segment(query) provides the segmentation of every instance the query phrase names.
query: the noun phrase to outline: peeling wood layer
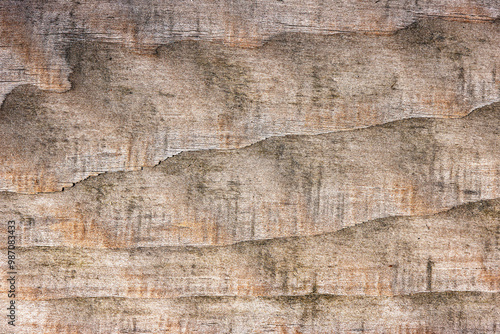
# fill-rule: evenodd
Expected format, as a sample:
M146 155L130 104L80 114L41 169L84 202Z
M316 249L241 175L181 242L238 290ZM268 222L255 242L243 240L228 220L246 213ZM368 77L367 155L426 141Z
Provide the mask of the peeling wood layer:
M107 1L103 0L95 1L33 0L26 1L4 0L0 6L0 36L1 46L9 48L10 53L22 59L23 67L29 76L28 80L47 90L62 91L71 88L67 77L71 70L64 57L64 49L76 41L104 41L122 45L137 52L147 52L159 45L186 39L222 42L227 45L241 47L258 47L266 40L280 33L295 32L322 34L335 34L343 32L365 32L373 34L386 34L405 27L424 18L437 18L462 22L492 22L500 16L500 6L496 0L445 0L423 1L419 0L377 1L331 1L313 0L259 1L233 0L213 1L209 0L195 1L185 0L153 1L133 0Z
M4 271L0 280L1 333L93 334L98 333L274 333L278 334L355 333L500 333L500 2L496 0L80 0L4 0L0 4L0 231L0 248L4 253ZM16 327L8 323L14 311L6 308L15 301Z
M89 176L108 171L131 170L151 166L181 151L243 147L269 137L290 134L314 134L369 126L399 119L419 116L443 118L463 116L473 109L500 100L499 22L475 23L448 22L429 19L391 36L371 36L356 34L325 36L298 34L280 35L258 49L237 49L204 42L181 42L161 47L151 54L138 54L119 44L82 42L71 44L66 55L72 71L70 78L73 87L67 94L44 92L32 86L18 86L8 95L0 110L0 131L2 138L0 145L0 189L28 193L60 190Z
M409 334L482 332L480 333L498 333L499 323L497 313L500 303L499 294L483 293L448 293L429 293L391 298L381 297L345 297L314 295L305 297L255 298L211 298L203 297L168 300L126 299L114 298L96 299L78 298L36 303L26 302L22 304L27 313L37 317L24 318L17 333L80 333L84 334L107 333L274 333L279 334L288 333L301 334L324 333L355 333L360 332Z
M239 150L186 152L167 160L155 167L133 172L110 173L90 178L63 192L31 195L0 193L0 212L4 218L19 220L23 233L22 246L47 245L53 246L124 247L177 245L213 245L233 243L239 241L291 236L310 235L333 231L372 219L398 215L418 215L434 213L467 202L500 197L500 149L499 140L500 104L495 104L481 109L461 119L409 119L363 129L312 136L290 136L266 140Z
M318 294L380 296L406 295L421 292L465 291L500 292L500 199L467 204L436 215L419 217L393 217L368 222L333 233L309 237L301 237L239 243L231 246L217 247L154 247L106 250L56 247L44 247L24 248L18 251L20 271L18 278L19 300L40 300L84 297L167 298L195 296L287 296Z

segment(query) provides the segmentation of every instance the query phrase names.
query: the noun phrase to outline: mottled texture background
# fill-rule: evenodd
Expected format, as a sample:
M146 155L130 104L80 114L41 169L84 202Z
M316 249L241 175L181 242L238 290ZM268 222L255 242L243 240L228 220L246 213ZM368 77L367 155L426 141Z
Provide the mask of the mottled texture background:
M16 327L9 326L3 314L0 333L360 333L500 333L500 3L496 0L150 0L115 1L3 0L0 5L0 247L7 254L7 220L17 221ZM0 302L4 313L9 302L5 255L2 265Z

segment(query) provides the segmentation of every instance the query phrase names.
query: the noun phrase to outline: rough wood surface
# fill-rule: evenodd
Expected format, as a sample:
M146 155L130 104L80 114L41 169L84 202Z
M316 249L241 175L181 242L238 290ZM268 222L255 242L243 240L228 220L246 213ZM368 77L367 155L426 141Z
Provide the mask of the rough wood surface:
M158 49L154 54L138 54L119 44L82 42L72 44L66 53L71 69L72 89L65 93L44 92L32 86L20 86L8 95L0 110L0 130L2 137L0 144L0 189L23 192L58 191L89 176L108 171L137 169L143 166L151 166L181 151L241 147L269 137L290 134L314 134L363 127L409 117L460 117L478 107L500 100L500 22L474 23L448 22L434 19L426 20L389 36L373 36L358 34L345 34L330 36L295 34L280 35L258 49L238 49L200 41L175 43Z
M291 296L314 294L383 296L406 295L421 292L470 291L495 292L500 291L500 200L471 203L433 216L387 218L364 223L337 232L309 237L301 237L239 243L235 245L222 247L155 247L101 250L64 247L42 247L22 248L19 253L21 271L17 290L22 300L42 300L85 297L164 298L195 296Z
M373 333L415 334L420 333L461 333L465 332L498 333L498 309L500 305L499 293L468 293L449 292L445 293L428 293L390 298L384 297L372 297L366 298L316 295L303 297L251 298L226 297L222 298L200 297L161 300L108 298L91 298L63 299L45 302L23 302L24 309L30 316L22 320L22 326L17 333L80 333L84 334L105 333L249 333L305 334L354 333L364 332Z
M23 1L5 0L0 4L0 37L1 45L9 48L6 56L0 58L5 67L12 67L14 78L8 81L12 84L25 80L37 84L40 88L56 91L63 91L72 87L67 77L71 70L64 57L65 48L77 40L102 41L124 45L128 48L142 52L169 42L188 39L196 40L220 41L229 45L243 47L254 47L262 45L265 40L280 33L291 32L301 32L321 34L336 34L340 32L365 32L373 34L384 34L403 28L423 18L436 17L450 20L476 22L492 21L500 16L500 6L496 0L410 0L358 1L288 0L284 1L238 0L213 1L209 0L160 0L148 1L140 0L98 1L32 0Z
M8 241L16 234L15 273L3 271L0 281L1 333L93 334L124 333L296 333L500 333L500 4L498 0L217 0L78 0L4 0L0 4L0 247L4 255L1 269L8 268ZM10 326L5 315L14 299L16 304L16 327ZM10 219L15 222L15 234L4 227Z
M155 167L133 172L110 173L90 178L63 192L31 195L0 193L0 212L4 218L19 220L23 233L22 246L44 245L57 246L118 247L224 244L247 240L323 233L333 231L372 219L397 215L429 214L467 202L500 197L500 147L499 143L500 103L476 111L462 119L409 119L363 129L312 136L291 136L269 139L239 150L186 152L169 159Z

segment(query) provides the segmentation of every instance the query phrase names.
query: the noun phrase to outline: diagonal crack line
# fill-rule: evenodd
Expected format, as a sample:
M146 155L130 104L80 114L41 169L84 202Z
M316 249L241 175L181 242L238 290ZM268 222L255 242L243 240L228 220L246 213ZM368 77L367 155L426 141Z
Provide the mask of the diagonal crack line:
M119 247L93 247L71 246L60 246L40 245L24 247L23 246L15 247L21 250L51 250L74 251L83 251L87 250L98 251L110 251L135 252L143 250L178 251L194 250L196 251L238 248L239 246L250 245L263 246L268 243L307 240L329 236L333 236L340 235L346 231L363 228L370 224L391 225L393 220L402 219L429 219L441 216L445 219L457 212L477 209L481 211L492 203L500 202L500 197L497 198L466 203L432 213L420 215L397 215L382 217L365 221L333 231L308 235L292 236L288 236L250 240L243 240L237 242L213 245L193 245L157 246ZM496 233L486 226L477 227L483 229L490 233ZM0 249L7 249L4 247L0 247Z
M236 148L222 149L213 148L203 149L183 150L160 161L152 166L141 166L139 170L108 171L100 173L95 173L98 175L90 175L83 179L67 187L63 187L60 192L66 191L73 188L79 184L84 183L89 179L93 178L102 177L109 174L130 173L136 173L146 169L151 170L167 162L171 159L177 156L199 152L233 152L245 150L263 143L267 141L282 138L308 138L315 137L337 133L348 132L359 132L368 129L374 129L389 125L412 120L431 120L429 121L447 119L466 119L472 116L473 114L481 112L481 109L488 107L495 107L500 101L499 100L472 108L468 114L461 117L447 117L442 118L432 117L409 117L383 123L370 125L363 127L340 129L341 130L314 133L310 134L287 134L271 136L258 140L251 144ZM27 193L3 190L0 193L13 193L29 195L33 195L45 193L56 193L59 191L49 192L43 192Z

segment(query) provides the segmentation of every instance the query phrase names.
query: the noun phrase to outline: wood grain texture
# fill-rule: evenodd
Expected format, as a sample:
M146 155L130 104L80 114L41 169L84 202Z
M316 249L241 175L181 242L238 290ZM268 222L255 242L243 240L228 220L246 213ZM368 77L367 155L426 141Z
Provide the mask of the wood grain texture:
M0 304L3 310L16 299L16 328L0 320L0 333L103 333L281 333L500 333L500 2L496 0L148 0L4 0L0 4L0 247L5 255L13 234L2 227L9 219L16 222L15 274L3 272L0 282ZM16 298L6 293L15 286Z
M0 193L2 217L19 221L23 232L22 246L43 246L132 247L144 246L229 244L240 241L330 232L372 219L398 215L417 215L434 213L467 202L500 197L500 147L499 143L500 103L480 109L462 119L409 119L363 129L312 136L291 136L269 139L239 150L186 152L167 160L158 166L134 172L110 173L90 178L63 192L31 195Z
M20 86L9 93L0 110L0 131L2 135L0 146L0 189L28 193L60 190L89 176L108 171L133 170L152 165L182 151L242 147L269 137L290 134L314 134L369 126L399 119L421 116L442 118L464 116L473 109L500 100L499 22L475 23L449 22L435 19L423 21L389 36L372 36L360 34L345 34L330 36L295 34L280 35L257 49L236 49L206 42L180 42L158 48L154 54L138 54L119 44L82 42L71 44L66 55L71 68L72 89L65 93L44 92L32 86Z
M407 334L480 332L485 333L498 333L498 311L500 300L498 293L426 293L392 298L382 297L361 298L357 297L322 296L263 298L211 298L203 297L156 300L141 299L95 298L64 299L45 302L26 302L21 305L31 316L22 320L22 326L17 333L80 333L84 334L105 333L272 333L280 334L353 333L361 332Z
M423 18L434 17L451 20L476 22L493 21L500 16L500 6L496 0L419 0L355 1L289 0L285 1L239 0L212 1L208 0L162 0L146 1L142 0L96 1L32 0L24 1L4 0L0 6L0 35L1 45L9 48L9 53L23 61L22 71L28 75L28 80L43 89L63 91L72 87L67 77L71 70L64 57L64 49L75 41L103 41L123 45L130 49L142 52L173 41L191 39L223 42L228 45L242 47L257 47L271 37L281 33L298 32L321 34L336 34L340 32L367 32L373 34L384 34L403 28ZM1 58L2 64L11 65L8 58Z
M393 217L368 222L336 232L309 237L300 237L238 243L232 246L216 247L140 247L107 250L67 247L41 247L23 248L18 251L21 271L18 276L18 292L21 300L47 300L51 299L111 297L159 299L194 296L292 296L315 294L381 296L405 295L422 292L466 291L500 292L500 199L467 204L436 215L417 217Z

